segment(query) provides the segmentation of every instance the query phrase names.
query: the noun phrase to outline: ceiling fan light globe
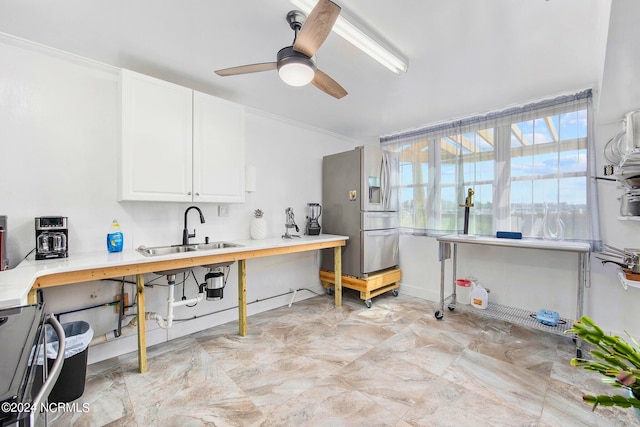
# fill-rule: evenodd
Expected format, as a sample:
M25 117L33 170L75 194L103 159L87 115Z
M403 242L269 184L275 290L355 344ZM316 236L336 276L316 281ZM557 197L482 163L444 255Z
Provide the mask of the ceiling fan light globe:
M303 86L309 84L313 79L315 74L315 70L307 64L294 62L290 62L283 65L278 68L278 72L281 79L287 84L291 86Z
M280 50L277 55L277 67L280 78L287 84L293 86L303 86L309 83L313 80L316 70L315 60L297 51L293 50L293 46L289 46Z

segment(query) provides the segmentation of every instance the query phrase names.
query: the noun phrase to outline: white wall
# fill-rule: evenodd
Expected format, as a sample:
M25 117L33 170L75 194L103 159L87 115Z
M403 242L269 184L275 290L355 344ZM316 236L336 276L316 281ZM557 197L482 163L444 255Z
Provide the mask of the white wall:
M6 38L0 40L0 151L2 155L0 198L0 214L8 216L8 243L10 262L13 267L34 247L34 216L63 215L69 218L69 254L107 250L105 237L112 219L118 219L125 236L125 251L143 244L148 246L180 243L185 209L191 204L165 203L117 202L117 151L119 134L118 69L27 43ZM255 209L264 209L271 237L284 233L284 210L291 205L302 232L304 228L306 202L321 202L321 165L323 155L348 150L358 145L355 141L249 109L246 119L246 163L256 167L257 192L247 194L246 203L229 205L229 217L219 217L217 204L200 204L207 223L200 224L195 214L189 216L189 228L196 228L198 240L208 236L213 240L249 238L249 222ZM318 277L319 253L311 252L247 261L249 314L288 304L290 295L267 299L302 287L322 293ZM221 311L216 314L185 322L177 322L168 333L149 323L147 340L150 345L214 325L237 319L237 269L234 264L228 279L224 300L217 302L203 302L194 308L176 308L176 318L188 318ZM44 290L47 312L59 312L112 301L120 288L120 283L100 281ZM102 307L63 316L62 321L87 320L99 334L115 329L117 319L114 307ZM134 335L91 349L90 362L135 350L137 343ZM146 309L166 315L167 286L165 277L160 277L146 293ZM202 282L205 269L194 269L198 281L190 279L184 288L188 299L196 295L196 282ZM126 283L125 288L131 298L134 294L133 285ZM313 296L310 291L301 291L297 299ZM182 286L176 286L176 299L182 297ZM210 167L216 167L216 159L211 159Z

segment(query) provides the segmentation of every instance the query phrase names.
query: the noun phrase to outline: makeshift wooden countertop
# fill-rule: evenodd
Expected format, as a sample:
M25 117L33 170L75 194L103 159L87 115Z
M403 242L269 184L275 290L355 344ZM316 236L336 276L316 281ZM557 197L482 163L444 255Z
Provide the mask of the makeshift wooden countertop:
M127 250L117 253L104 252L71 254L68 258L51 260L36 261L29 257L13 269L0 272L0 308L35 303L37 289L132 275L137 276L138 347L140 372L146 372L146 342L144 310L144 274L147 273L233 261L238 261L238 287L239 335L247 336L246 291L246 259L257 258L330 248L334 248L335 271L339 279L341 271L341 247L346 245L347 236L322 234L317 236L303 236L291 239L271 238L260 240L248 240L228 241L241 246L203 251L195 251L151 257L147 257L134 250ZM342 290L341 279L335 283L335 306L342 306Z

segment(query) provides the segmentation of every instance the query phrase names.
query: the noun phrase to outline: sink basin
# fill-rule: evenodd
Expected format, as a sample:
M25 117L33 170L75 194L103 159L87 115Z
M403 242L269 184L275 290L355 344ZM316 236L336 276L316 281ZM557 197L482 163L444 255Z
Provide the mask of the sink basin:
M139 246L136 250L143 255L149 257L182 253L189 252L198 252L211 251L221 249L237 247L242 247L242 245L226 242L211 242L209 243L200 243L185 245L162 246L156 247L151 247ZM186 268L174 269L155 272L155 274L162 275L173 275L186 272L192 269L190 266ZM203 265L201 266L205 268L212 268L225 267L233 264L233 261L219 263Z
M136 250L143 255L148 257L198 251L205 251L237 247L241 247L242 245L226 242L211 242L209 243L200 243L185 245L159 246L157 247L147 247L143 245L137 248Z
M152 247L146 247L142 246L136 249L138 252L146 256L157 256L195 251L196 249L190 246L174 246Z
M210 250L228 248L237 247L241 247L242 245L226 242L213 242L209 243L200 243L189 245L189 247L192 247L196 250Z

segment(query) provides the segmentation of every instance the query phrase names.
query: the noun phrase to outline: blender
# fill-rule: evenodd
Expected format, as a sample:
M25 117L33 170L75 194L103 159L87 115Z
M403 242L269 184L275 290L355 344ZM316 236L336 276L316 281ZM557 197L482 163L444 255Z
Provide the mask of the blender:
M307 235L320 235L321 227L318 221L322 211L322 206L318 203L308 203L307 206L308 214L306 218L307 219L306 232Z

